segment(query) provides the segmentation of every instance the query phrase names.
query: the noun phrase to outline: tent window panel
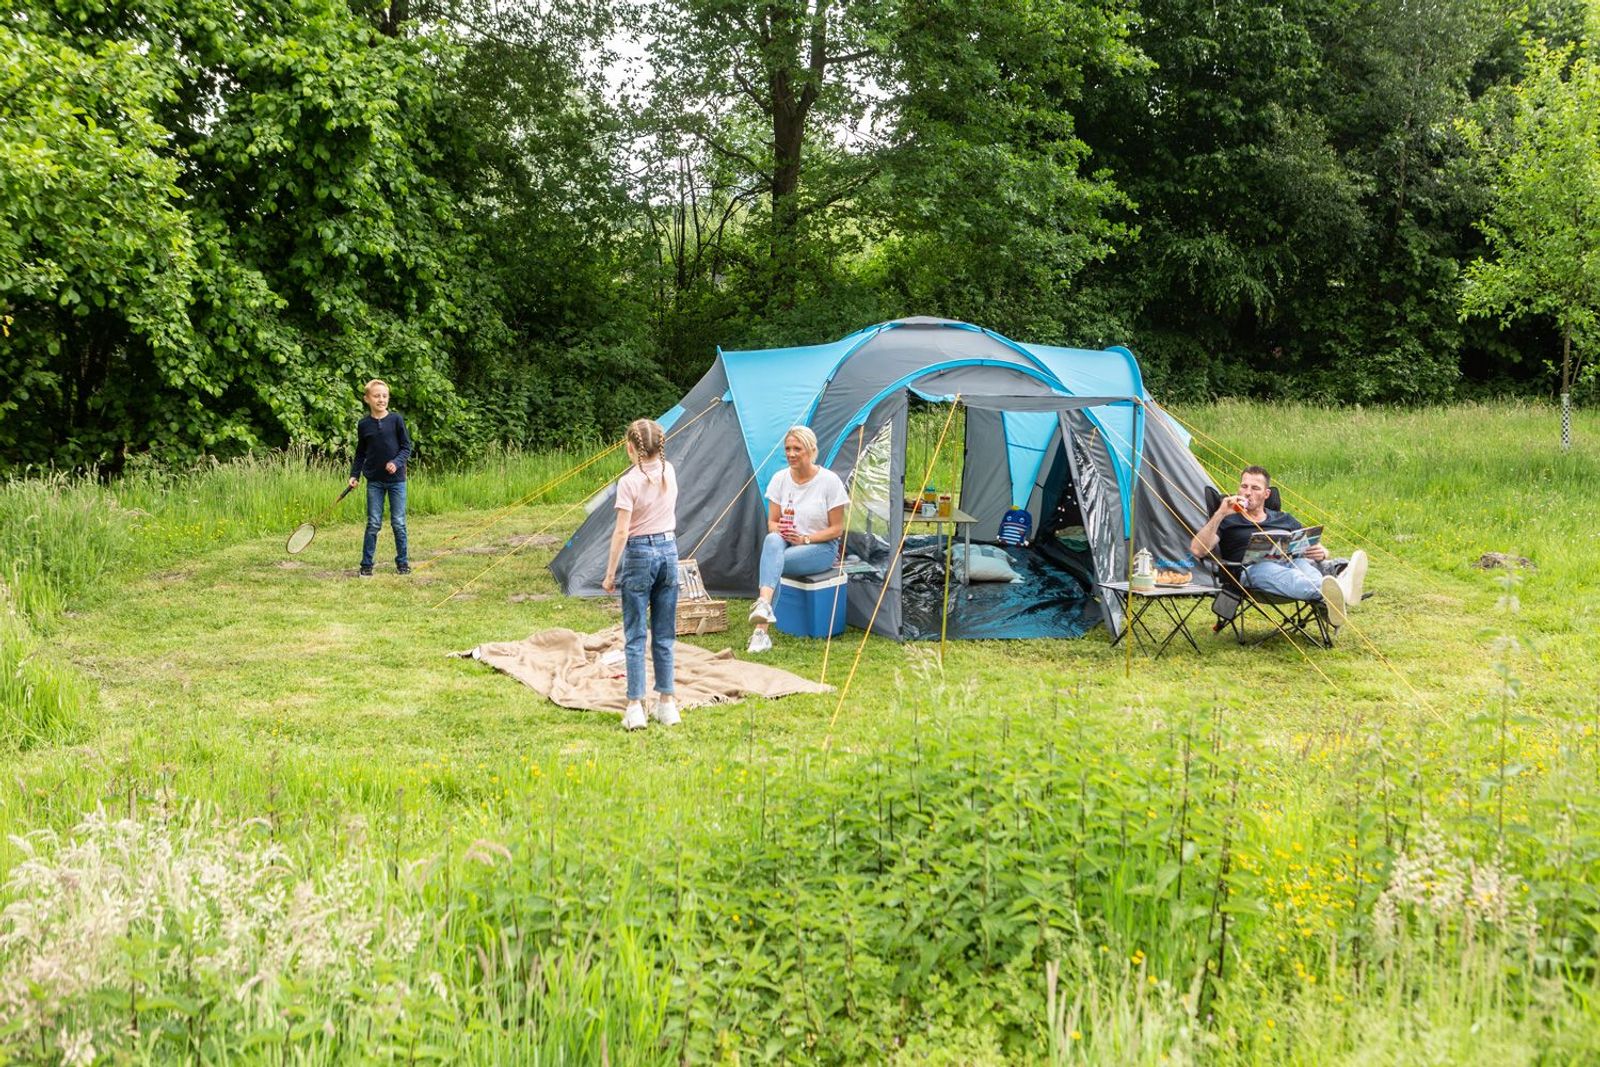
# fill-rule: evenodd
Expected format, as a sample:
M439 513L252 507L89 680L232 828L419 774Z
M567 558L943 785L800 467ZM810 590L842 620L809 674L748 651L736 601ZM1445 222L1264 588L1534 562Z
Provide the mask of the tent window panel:
M900 506L900 486L893 481L894 437L895 420L888 419L866 445L851 475L849 487L851 499L848 521L846 571L855 574L873 574L882 580L887 574L893 547L890 542L892 507Z

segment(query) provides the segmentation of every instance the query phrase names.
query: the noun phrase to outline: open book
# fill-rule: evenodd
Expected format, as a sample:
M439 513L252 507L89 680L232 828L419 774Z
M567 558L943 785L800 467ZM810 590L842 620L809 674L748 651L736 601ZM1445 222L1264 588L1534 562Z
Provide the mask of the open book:
M1281 530L1258 530L1252 534L1241 561L1243 567L1267 560L1285 561L1293 557L1303 555L1311 546L1319 544L1323 531L1323 526L1317 525L1291 531Z

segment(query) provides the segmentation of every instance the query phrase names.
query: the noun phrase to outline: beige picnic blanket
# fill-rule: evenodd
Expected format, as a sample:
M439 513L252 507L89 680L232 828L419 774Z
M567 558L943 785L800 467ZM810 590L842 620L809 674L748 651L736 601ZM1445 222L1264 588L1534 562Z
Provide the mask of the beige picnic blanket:
M455 655L475 658L519 680L563 708L621 711L626 707L626 685L621 627L614 628L586 635L563 627L536 632L520 641L486 643ZM676 642L674 656L675 691L681 708L738 702L748 693L773 698L800 693L824 693L833 688L775 667L737 660L729 648L714 653L684 642ZM648 691L654 692L652 675ZM652 674L647 655L647 674Z

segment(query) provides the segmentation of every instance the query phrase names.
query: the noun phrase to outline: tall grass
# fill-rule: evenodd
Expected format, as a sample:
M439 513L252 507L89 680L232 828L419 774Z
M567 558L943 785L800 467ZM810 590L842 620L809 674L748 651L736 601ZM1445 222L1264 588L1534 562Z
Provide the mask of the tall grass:
M93 474L47 474L0 483L0 554L17 608L36 625L46 630L64 607L113 590L118 579L152 571L221 545L268 535L287 535L295 525L329 508L346 482L349 470L341 465L296 452L281 452L179 469L145 465L107 483ZM434 469L422 465L412 470L407 509L417 516L511 505L534 493L536 502L569 503L585 499L625 464L604 459L562 481L562 477L596 455L561 452L531 454L500 450L485 454L479 466ZM328 524L359 524L365 520L358 490L325 520Z
M644 782L637 768L552 752L499 767L489 819L417 851L403 821L344 816L323 836L268 818L238 822L170 802L124 817L93 814L69 835L36 834L0 895L0 995L26 1021L0 1039L0 1051L59 1053L67 1037L124 1048L132 1010L153 1058L335 1063L363 1057L491 1063L876 1062L919 1063L1355 1063L1385 1047L1387 1063L1421 1044L1429 1062L1467 1062L1480 1047L1525 1060L1541 1049L1567 1063L1600 1055L1600 1032L1581 1004L1595 993L1592 899L1562 923L1550 910L1559 893L1600 876L1600 859L1562 857L1562 838L1537 831L1556 782L1503 782L1520 832L1502 835L1474 814L1383 800L1386 769L1370 744L1317 756L1337 782L1292 819L1274 782L1272 745L1209 709L1174 715L1150 732L1128 732L1124 709L1056 694L1014 694L1004 714L926 671L905 679L876 746L830 758L748 741ZM1487 774L1495 761L1492 727L1469 752L1407 753L1428 784ZM1572 775L1594 775L1594 753L1574 748L1560 759ZM1535 887L1514 872L1565 862L1566 875Z

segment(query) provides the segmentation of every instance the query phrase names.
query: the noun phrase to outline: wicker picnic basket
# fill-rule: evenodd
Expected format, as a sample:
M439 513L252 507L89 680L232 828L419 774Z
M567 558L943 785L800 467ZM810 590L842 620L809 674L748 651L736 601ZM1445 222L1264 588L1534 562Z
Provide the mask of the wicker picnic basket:
M728 627L727 604L725 600L712 599L707 592L696 559L681 559L678 563L679 595L676 614L675 629L678 635L690 634L696 635L726 631Z

